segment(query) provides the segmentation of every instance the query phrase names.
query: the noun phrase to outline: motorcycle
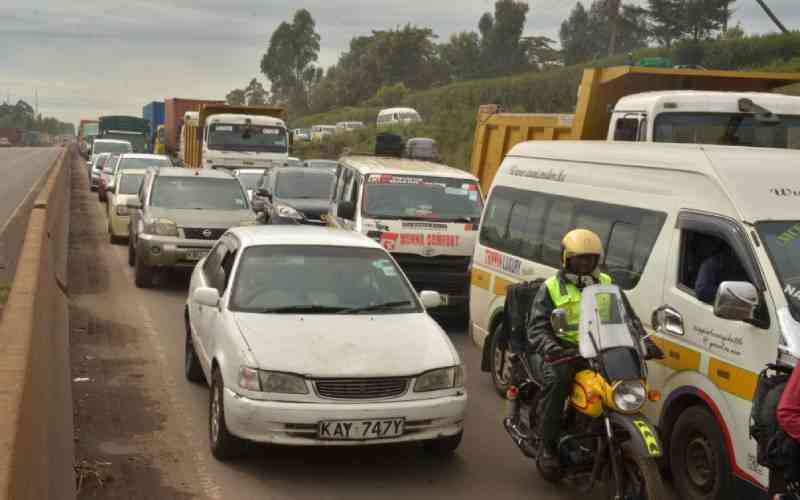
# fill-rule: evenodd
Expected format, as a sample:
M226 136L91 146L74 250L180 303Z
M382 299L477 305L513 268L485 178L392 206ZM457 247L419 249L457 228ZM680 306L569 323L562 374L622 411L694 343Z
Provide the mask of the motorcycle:
M650 390L646 384L647 376L645 337L635 334L632 310L617 285L595 285L583 289L579 330L579 355L548 361L555 363L580 363L582 368L577 371L561 425L561 437L558 444L558 467L546 467L539 459L543 446L539 431L538 407L540 402L541 385L527 357L513 355L517 382L509 387L507 396L511 403L510 416L503 421L506 429L515 443L526 456L534 460L543 478L549 482L571 479L583 484L582 490L587 493L597 485L604 487L608 498L619 500L651 500L667 498L657 462L663 451L662 443L654 426L641 412L646 403L660 399L660 393ZM555 332L567 331L566 312L557 308L550 318Z

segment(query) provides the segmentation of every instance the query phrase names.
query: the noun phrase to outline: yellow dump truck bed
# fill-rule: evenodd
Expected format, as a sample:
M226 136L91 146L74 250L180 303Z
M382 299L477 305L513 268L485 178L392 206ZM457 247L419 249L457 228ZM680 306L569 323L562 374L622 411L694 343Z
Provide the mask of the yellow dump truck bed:
M472 174L480 179L483 191L488 192L496 171L508 151L519 142L534 140L605 140L608 133L610 111L619 99L625 96L651 91L678 90L703 90L749 92L768 92L787 85L800 82L800 73L747 72L622 66L618 67L585 69L579 91L575 114L535 114L501 113L497 105L482 105L479 109L471 159Z

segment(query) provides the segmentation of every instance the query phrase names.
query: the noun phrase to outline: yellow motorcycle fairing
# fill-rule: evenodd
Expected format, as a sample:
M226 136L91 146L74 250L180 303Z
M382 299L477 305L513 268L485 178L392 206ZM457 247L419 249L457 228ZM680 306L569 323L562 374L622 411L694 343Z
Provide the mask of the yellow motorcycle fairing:
M592 370L586 369L577 373L573 382L572 392L569 400L571 405L578 411L591 417L596 418L602 414L604 400L612 400L611 393L612 389L610 385L600 374Z

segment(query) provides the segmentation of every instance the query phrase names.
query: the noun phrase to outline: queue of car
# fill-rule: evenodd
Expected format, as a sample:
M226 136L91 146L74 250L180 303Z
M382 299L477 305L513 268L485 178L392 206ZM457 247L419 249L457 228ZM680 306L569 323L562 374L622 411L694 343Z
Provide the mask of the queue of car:
M412 189L378 191L377 180L361 173L354 177L353 161L308 160L297 167L279 166L266 169L193 169L168 166L165 156L120 154L108 169L105 183L109 238L113 244L127 240L129 260L137 287L155 286L162 271L184 268L192 272L186 304L186 377L191 381L209 383L209 432L211 452L220 460L235 456L245 440L266 443L348 446L419 441L431 454L452 454L462 439L467 398L463 365L449 337L427 312L452 301L434 288L424 289L410 279L383 237L327 226L332 200L384 197L398 203L410 196L416 200L413 212L383 213L391 226L419 221L418 231L425 231L423 219L445 209L444 196L461 196L472 203L480 198L462 186L474 179L436 177L434 165L407 160L395 183L382 176L387 186L404 185ZM438 236L427 240L444 246L447 224L430 219ZM376 333L392 337L392 343L374 341ZM456 215L459 226L474 213Z

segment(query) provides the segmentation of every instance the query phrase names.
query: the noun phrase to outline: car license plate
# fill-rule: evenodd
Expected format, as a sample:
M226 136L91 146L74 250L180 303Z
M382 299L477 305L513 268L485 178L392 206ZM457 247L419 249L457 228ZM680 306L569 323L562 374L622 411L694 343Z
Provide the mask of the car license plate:
M359 420L337 421L323 421L318 424L318 438L324 440L361 440L384 439L402 436L404 429L404 418L391 418L389 419Z
M198 261L205 257L209 252L206 250L187 250L185 256L186 260L193 261Z

